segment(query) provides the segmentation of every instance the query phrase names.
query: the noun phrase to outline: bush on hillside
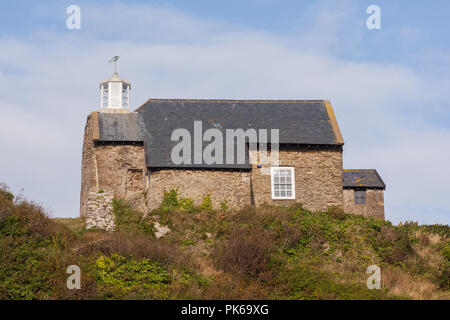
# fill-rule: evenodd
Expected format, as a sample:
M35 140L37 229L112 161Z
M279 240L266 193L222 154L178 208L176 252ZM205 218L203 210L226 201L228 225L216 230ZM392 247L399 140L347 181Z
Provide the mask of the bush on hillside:
M115 226L117 231L128 233L142 233L147 235L152 234L153 230L153 225L148 218L144 218L143 213L133 208L131 204L122 199L113 198L113 211L115 220Z
M229 238L223 241L223 245L216 249L217 266L225 271L238 274L245 277L248 276L253 277L267 270L268 266L268 262L270 255L273 251L273 244L274 238L273 233L263 229L235 228Z
M343 209L337 206L331 206L327 208L326 212L330 215L336 219L341 220L345 218L346 216L346 215Z
M65 251L69 244L74 238L70 231L62 225L49 218L41 207L28 201L13 202L11 196L3 194L0 199L0 299L44 299L49 298L49 293L57 289L52 280L61 273L61 269L56 266L54 261L64 261Z
M398 228L387 226L381 226L380 231L377 235L374 241L374 248L384 262L391 264L398 264L403 262L414 253L413 252L411 241L406 232L403 231Z
M1 197L8 201L12 201L14 200L14 196L9 190L8 186L6 184L0 183L0 197Z

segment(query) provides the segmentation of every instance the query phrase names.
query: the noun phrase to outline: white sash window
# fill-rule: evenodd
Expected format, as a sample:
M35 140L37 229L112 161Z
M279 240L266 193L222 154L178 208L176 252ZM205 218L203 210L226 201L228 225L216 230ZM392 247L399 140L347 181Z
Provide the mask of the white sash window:
M295 182L294 167L271 167L271 179L272 199L295 199Z

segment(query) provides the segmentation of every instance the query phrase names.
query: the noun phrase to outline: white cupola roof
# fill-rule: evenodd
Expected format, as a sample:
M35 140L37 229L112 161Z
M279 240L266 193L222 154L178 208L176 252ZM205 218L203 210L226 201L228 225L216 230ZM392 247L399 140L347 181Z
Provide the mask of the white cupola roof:
M131 88L131 84L127 81L120 78L117 72L114 72L112 76L108 79L100 83L101 95L101 112L129 112L129 93ZM118 57L116 60L111 60L116 63Z

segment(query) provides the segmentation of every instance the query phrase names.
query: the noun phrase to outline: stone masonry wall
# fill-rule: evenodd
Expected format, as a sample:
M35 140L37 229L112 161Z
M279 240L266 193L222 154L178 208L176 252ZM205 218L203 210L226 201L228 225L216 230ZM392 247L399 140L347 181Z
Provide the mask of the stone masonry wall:
M85 126L84 135L82 155L81 181L80 204L80 216L85 216L87 211L88 199L88 195L90 191L96 191L96 177L94 159L94 144L93 140L94 136L94 122L96 121L94 112L88 116L87 121Z
M94 112L88 116L85 128L83 145L80 200L80 216L86 217L88 227L96 226L100 228L111 228L110 223L111 223L109 211L101 212L101 208L109 208L109 206L105 206L103 202L98 203L98 199L92 197L100 197L99 199L110 196L124 199L134 205L136 209L146 211L146 197L148 186L146 175L147 175L147 170L145 162L145 153L143 144L103 144L94 141L98 138L98 113ZM105 193L98 193L101 189ZM100 205L94 207L92 203Z
M113 192L115 197L129 201L137 210L145 211L146 207L147 181L146 177L147 171L145 160L144 146L140 145L100 145L95 147L94 151L95 161L97 166L98 178L98 189Z
M279 153L279 166L294 167L295 181L295 193L296 199L288 200L284 200L272 199L271 186L271 174L263 174L266 167L266 173L269 166L263 163L262 169L254 165L252 171L251 179L255 205L258 206L264 203L276 205L285 205L294 202L302 202L305 208L314 211L325 210L328 206L335 205L342 208L343 204L342 183L343 160L342 159L342 147L302 147L280 148Z
M85 213L86 225L86 229L94 228L94 227L110 231L114 230L114 219L112 199L115 197L112 193L103 192L105 193L91 192L88 194L87 205L87 212Z
M219 208L222 201L227 200L227 204L229 208L241 208L250 204L250 176L249 172L230 171L192 170L162 170L151 172L150 177L150 187L148 195L149 201L149 209L151 210L156 208L160 205L163 198L164 191L178 188L178 194L180 198L189 198L193 200L195 205L200 205L205 196L210 195L212 202L213 208Z
M376 189L366 189L366 204L355 204L354 197L354 189L344 189L343 191L344 205L343 210L348 213L359 214L363 215L367 217L373 217L381 219L385 219L384 208L384 191Z
M299 147L280 150L279 156L280 166L289 166L295 168L295 187L296 199L288 200L272 200L270 170L268 175L262 174L263 170L254 166L251 172L195 170L161 170L150 173L150 186L148 195L149 201L149 209L155 209L162 201L164 190L168 191L173 188L178 188L179 196L193 199L196 204L200 204L204 196L210 194L214 208L220 208L220 203L226 199L230 208L238 208L252 204L259 206L263 204L287 205L293 202L302 202L306 208L314 211L323 210L332 205L343 207L342 180L342 147L328 147L314 148ZM262 168L270 169L270 163Z

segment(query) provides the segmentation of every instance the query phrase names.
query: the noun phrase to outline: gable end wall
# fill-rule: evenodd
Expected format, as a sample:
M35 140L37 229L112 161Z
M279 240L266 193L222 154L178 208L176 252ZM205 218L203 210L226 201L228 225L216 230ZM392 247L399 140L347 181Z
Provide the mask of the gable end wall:
M280 148L279 153L279 166L294 167L295 177L295 200L280 200L272 199L271 184L271 175L263 174L262 170L253 165L251 178L255 205L259 206L265 203L275 205L286 205L293 202L302 202L305 208L314 211L324 210L328 207L334 205L339 207L343 207L342 180L342 172L343 164L341 146L315 146L313 147L301 146L286 148Z

